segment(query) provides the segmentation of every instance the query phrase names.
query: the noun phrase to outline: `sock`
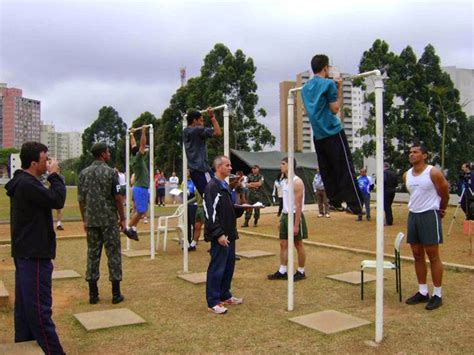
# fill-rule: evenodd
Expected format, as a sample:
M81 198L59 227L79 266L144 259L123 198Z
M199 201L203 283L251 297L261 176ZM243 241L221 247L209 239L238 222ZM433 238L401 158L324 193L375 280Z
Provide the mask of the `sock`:
M304 267L299 267L298 266L297 271L303 274L305 273Z
M195 240L191 240L193 241L190 243L190 247L195 247L197 243L196 242Z
M137 230L136 226L132 226L130 227L133 231L137 231Z
M287 266L285 265L280 265L279 270L280 273L282 274L286 274L287 272Z
M419 284L419 293L423 295L424 296L428 295L429 291L428 290L428 285L426 284Z
M442 296L442 288L441 286L439 287L434 287L433 290L433 296L435 296L435 295L441 298Z
M61 221L57 221L57 226L61 226L62 225Z

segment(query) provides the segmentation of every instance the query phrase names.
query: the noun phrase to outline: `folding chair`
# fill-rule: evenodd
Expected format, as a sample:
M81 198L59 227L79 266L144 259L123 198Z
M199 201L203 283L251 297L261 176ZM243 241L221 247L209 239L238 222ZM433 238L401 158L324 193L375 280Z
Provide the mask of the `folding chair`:
M157 229L157 235L156 250L160 249L159 248L160 240L160 236L161 232L164 232L163 243L163 251L166 251L167 242L168 230L181 230L181 235L183 235L182 228L183 228L184 210L183 205L180 205L171 216L162 216L158 218ZM170 227L169 222L177 218L177 226L173 227Z

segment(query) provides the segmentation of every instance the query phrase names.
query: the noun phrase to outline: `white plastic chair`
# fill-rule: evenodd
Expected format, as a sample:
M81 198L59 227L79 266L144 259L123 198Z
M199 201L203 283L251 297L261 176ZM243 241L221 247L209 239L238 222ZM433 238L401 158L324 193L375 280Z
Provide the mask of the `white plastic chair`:
M162 216L158 218L157 229L157 235L156 250L160 249L159 248L160 240L160 236L161 232L164 232L163 241L163 251L166 251L168 231L171 230L177 230L179 238L183 239L182 238L184 225L184 210L183 205L180 205L171 216ZM170 227L170 221L175 219L177 220L177 225L173 227Z
M402 232L397 234L395 239L394 246L395 258L394 262L386 261L383 262L383 268L395 270L396 274L396 290L399 294L399 298L400 302L402 301L401 278L401 270L400 247L401 243L405 236ZM370 268L376 268L376 260L363 260L361 263L361 300L365 299L364 298L364 270Z

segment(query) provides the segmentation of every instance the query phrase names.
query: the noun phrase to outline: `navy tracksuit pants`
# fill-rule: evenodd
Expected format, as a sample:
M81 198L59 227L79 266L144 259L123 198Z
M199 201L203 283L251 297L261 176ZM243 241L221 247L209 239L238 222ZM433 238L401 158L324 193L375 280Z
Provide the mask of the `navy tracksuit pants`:
M221 246L215 239L211 243L211 247L210 251L211 259L207 272L206 292L206 296L208 307L213 307L232 297L232 295L230 291L232 279L235 267L235 241L231 241L227 247Z
M53 264L50 259L24 258L15 258L15 310L14 314L15 322L15 342L20 342L36 340L39 345L46 354L65 354L60 343L52 317L52 294L51 296Z

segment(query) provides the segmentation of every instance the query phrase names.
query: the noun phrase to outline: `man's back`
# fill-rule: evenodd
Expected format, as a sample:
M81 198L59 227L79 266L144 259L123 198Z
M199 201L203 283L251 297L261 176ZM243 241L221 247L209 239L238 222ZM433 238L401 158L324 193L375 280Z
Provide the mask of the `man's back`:
M337 89L334 81L316 76L314 76L311 80L307 81L303 88L301 93L305 108L313 129L313 134L316 140L322 139L339 133L343 128L339 118L334 115L330 109L329 104L337 100Z
M188 161L188 168L199 171L203 172L207 172L209 169L206 140L212 137L214 130L210 128L208 128L201 126L194 127L188 127L184 129L183 136L186 153Z
M134 186L149 188L149 171L143 155L139 151L133 159L133 163L132 163L135 176L135 181Z
M118 222L117 211L114 198L114 189L120 188L117 175L113 169L103 162L94 161L91 165L82 171L79 176L78 191L78 198L79 202L84 202L85 206L85 220L88 227L97 227L110 225Z

